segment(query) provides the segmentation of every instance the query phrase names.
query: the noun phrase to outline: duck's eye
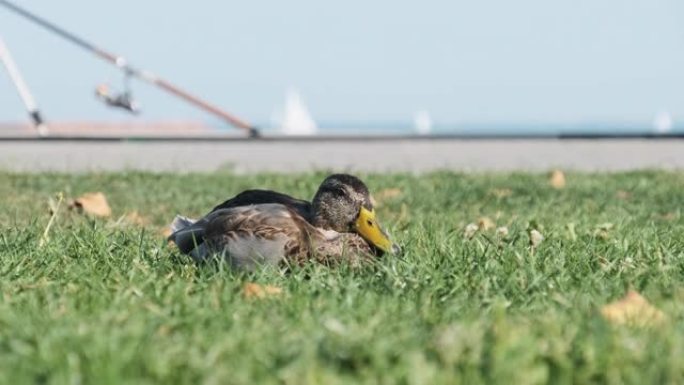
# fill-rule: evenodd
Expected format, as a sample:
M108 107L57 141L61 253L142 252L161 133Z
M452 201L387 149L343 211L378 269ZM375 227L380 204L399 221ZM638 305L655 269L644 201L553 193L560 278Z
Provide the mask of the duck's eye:
M367 220L367 225L371 227L373 226L373 222L371 220Z

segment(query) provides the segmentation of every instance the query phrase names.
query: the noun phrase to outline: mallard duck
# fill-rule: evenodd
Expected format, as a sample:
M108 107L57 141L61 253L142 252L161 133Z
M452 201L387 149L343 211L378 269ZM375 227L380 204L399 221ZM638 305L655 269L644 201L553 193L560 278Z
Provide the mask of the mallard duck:
M347 260L355 264L384 253L397 253L400 247L393 243L378 223L368 189L360 179L346 174L334 174L323 180L311 203L276 192L265 190L247 190L217 206L206 216L196 221L179 216L173 221L171 240L175 242L181 252L188 254L198 261L202 261L214 255L221 255L235 268L252 271L257 265L298 264L311 260L327 263L336 263Z

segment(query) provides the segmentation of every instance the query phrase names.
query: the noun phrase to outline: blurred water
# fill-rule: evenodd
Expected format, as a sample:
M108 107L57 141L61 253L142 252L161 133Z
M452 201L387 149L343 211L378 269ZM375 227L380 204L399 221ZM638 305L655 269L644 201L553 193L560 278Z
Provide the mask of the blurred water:
M537 123L485 124L475 123L445 124L435 123L428 135L496 136L548 136L552 137L565 135L570 136L614 135L619 136L650 135L669 134L684 135L684 124L674 124L671 130L665 133L657 130L651 122L633 123L600 123L557 124L549 123ZM419 134L412 122L323 122L318 124L318 134L337 135L396 135ZM281 129L270 124L257 124L263 133L282 133ZM213 126L219 129L232 129L219 123Z

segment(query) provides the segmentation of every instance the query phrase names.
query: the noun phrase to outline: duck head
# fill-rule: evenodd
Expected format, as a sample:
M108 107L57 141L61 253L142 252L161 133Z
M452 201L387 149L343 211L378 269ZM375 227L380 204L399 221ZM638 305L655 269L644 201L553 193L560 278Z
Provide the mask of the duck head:
M399 246L392 242L387 234L378 223L367 186L359 178L346 174L335 174L328 177L323 181L313 199L312 205L313 215L313 224L317 227L343 232L357 233L374 247L381 251L394 254L400 251Z

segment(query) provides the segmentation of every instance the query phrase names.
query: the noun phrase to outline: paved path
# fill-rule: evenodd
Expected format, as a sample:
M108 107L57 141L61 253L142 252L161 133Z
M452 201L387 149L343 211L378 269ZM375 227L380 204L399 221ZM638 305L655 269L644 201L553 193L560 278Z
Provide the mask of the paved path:
M54 171L77 172L130 169L156 171L211 171L228 168L240 173L263 171L278 172L300 172L314 169L341 171L395 171L422 172L444 169L463 171L504 171L517 170L544 171L555 168L589 171L610 171L659 168L672 169L684 169L684 140L624 139L517 139L513 140L489 139L443 139L439 140L377 139L370 140L354 139L341 140L278 140L130 141L104 141L54 140L42 141L14 140L0 141L0 169L19 171Z

